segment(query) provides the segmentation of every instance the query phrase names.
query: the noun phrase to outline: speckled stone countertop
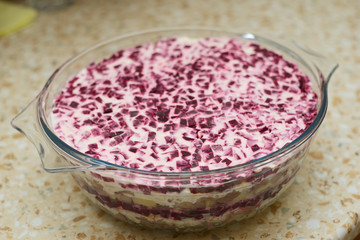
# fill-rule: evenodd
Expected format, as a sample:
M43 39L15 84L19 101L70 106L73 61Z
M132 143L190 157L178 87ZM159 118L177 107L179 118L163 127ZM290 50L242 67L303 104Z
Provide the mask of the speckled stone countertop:
M35 22L21 31L0 39L0 228L0 239L79 239L156 240L169 239L186 240L195 238L199 240L278 239L353 239L360 231L360 131L359 127L360 119L360 18L360 1L309 1L247 1L213 0L179 1L114 0L110 1L76 0L72 6L58 11L40 12ZM128 32L157 27L185 25L215 26L233 30L242 29L264 33L274 37L295 39L326 55L334 56L341 66L331 81L329 92L330 102L327 117L318 133L308 158L289 191L270 207L260 214L248 220L211 231L189 234L183 234L142 229L119 222L89 202L81 193L68 173L52 174L44 172L35 149L27 139L10 127L11 118L28 104L41 89L52 72L64 61L75 54L101 40Z

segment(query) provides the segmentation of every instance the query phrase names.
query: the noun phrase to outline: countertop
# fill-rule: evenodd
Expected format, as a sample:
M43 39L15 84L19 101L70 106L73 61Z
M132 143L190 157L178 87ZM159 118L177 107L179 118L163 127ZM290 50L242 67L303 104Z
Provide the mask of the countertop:
M0 239L88 239L92 240L111 239L123 240L166 239L186 240L195 238L199 240L282 239L353 239L360 231L360 147L360 73L359 69L360 63L360 1L321 1L285 1L249 1L211 0L182 1L111 0L106 1L76 0L73 5L57 11L41 12L32 24L20 31L0 39L0 228ZM327 116L316 137L309 156L288 192L266 210L251 219L215 230L198 233L171 233L139 228L119 222L89 202L82 194L68 173L50 174L43 170L35 148L25 137L10 127L10 120L35 97L55 69L71 56L101 40L125 33L157 27L186 26L214 26L232 30L245 29L278 38L295 39L325 55L334 57L340 66L331 81L329 90L330 102Z

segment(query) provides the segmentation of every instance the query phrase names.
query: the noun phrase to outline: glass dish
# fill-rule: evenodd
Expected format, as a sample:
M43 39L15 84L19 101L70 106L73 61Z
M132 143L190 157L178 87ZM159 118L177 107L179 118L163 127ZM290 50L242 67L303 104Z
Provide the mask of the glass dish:
M54 72L38 96L21 112L12 120L12 125L29 139L35 146L40 156L44 169L50 173L70 172L88 198L114 216L124 221L152 228L167 229L178 231L193 231L206 230L251 217L274 202L292 183L306 156L314 135L325 117L328 102L327 87L330 79L337 66L321 56L295 43L280 43L249 33L241 33L202 28L185 28L183 29L166 29L154 30L117 37L94 46L67 61ZM127 168L96 159L79 152L66 144L55 135L49 116L53 106L54 99L69 79L91 63L108 57L119 50L149 42L153 42L165 37L177 37L175 36L202 37L235 37L243 41L251 41L280 54L286 59L296 63L304 73L308 75L319 98L317 106L318 113L316 118L304 133L295 140L281 149L268 155L237 166L214 170L198 172L166 173Z

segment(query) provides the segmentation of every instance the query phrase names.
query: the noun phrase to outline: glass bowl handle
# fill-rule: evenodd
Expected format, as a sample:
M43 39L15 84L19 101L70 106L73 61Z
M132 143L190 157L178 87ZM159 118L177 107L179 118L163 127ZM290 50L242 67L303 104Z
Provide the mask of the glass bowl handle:
M88 170L99 165L94 164L87 164L74 159L70 157L67 153L54 148L51 144L50 140L46 137L39 123L37 111L38 96L30 103L19 113L15 116L11 122L12 126L30 140L37 150L41 160L44 170L51 173L62 172L68 172Z
M314 66L316 71L318 71L319 76L322 78L324 85L328 85L329 82L332 76L336 70L339 66L339 64L335 62L335 61L324 56L318 53L299 43L293 40L293 44L303 53L304 57L312 62Z

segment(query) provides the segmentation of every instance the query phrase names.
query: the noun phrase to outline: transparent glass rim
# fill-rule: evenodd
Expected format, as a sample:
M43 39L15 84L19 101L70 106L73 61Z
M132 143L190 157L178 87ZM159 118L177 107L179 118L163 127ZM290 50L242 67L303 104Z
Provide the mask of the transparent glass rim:
M328 103L327 87L328 83L319 69L316 75L307 62L294 51L284 45L274 41L249 32L245 32L241 33L236 31L232 31L213 28L197 27L185 27L183 28L161 28L144 31L135 32L128 34L118 36L98 43L84 50L78 54L64 62L59 68L55 70L46 83L44 87L38 96L37 101L37 117L41 128L44 134L52 144L57 149L80 162L95 168L105 170L122 170L128 172L151 175L166 176L200 176L212 174L217 174L244 171L263 165L268 164L292 152L310 139L318 129L326 115ZM49 86L55 80L62 70L73 63L80 57L96 49L121 40L134 37L139 37L144 34L160 34L171 31L182 32L186 35L186 31L197 31L223 33L225 37L230 36L245 40L253 40L254 42L267 44L292 56L304 66L315 78L317 77L321 80L320 93L318 97L318 101L320 105L317 116L304 132L294 140L280 149L260 158L254 159L245 163L229 167L205 171L183 172L162 172L131 168L107 162L103 160L92 157L78 151L64 142L52 131L47 122L42 102Z

